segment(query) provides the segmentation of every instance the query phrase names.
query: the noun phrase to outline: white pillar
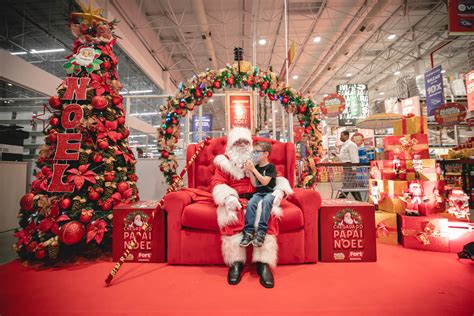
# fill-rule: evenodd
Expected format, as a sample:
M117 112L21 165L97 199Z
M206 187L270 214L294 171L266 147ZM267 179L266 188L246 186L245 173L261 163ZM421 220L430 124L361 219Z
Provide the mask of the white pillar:
M287 136L285 124L285 111L283 106L281 104L280 107L282 123L282 137L285 142L287 141Z
M199 106L199 110L198 127L198 141L201 142L203 138L202 125L202 105Z
M275 102L273 101L271 101L272 120L272 121L273 139L276 140L276 119L275 106Z

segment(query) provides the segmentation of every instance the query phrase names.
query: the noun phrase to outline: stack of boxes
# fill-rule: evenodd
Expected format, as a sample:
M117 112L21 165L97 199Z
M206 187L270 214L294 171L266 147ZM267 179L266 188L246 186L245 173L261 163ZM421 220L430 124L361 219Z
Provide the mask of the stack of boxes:
M383 243L394 244L401 243L404 247L437 251L455 252L459 251L459 240L450 244L451 235L463 236L468 239L474 237L473 225L468 225L446 215L446 203L444 191L445 184L441 175L441 170L434 159L429 159L427 128L427 122L426 117L409 115L394 123L394 136L389 136L384 139L385 159L371 162L371 168L369 184L371 199L377 209L376 215L377 241ZM452 233L453 229L462 229L462 233Z

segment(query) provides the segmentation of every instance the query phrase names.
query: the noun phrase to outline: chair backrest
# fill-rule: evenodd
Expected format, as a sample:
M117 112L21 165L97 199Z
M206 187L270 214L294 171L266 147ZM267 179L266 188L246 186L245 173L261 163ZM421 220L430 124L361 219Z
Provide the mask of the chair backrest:
M227 137L220 137L210 141L209 145L204 148L193 164L188 170L188 187L202 189L210 192L210 182L215 170L215 166L213 161L216 156L225 152ZM279 176L287 178L291 186L294 187L296 158L295 153L295 145L292 143L285 143L269 139L254 136L253 139L254 144L259 141L266 141L272 143L272 152L269 160L275 165ZM199 144L192 144L187 147L186 159L188 162L190 158L194 153Z

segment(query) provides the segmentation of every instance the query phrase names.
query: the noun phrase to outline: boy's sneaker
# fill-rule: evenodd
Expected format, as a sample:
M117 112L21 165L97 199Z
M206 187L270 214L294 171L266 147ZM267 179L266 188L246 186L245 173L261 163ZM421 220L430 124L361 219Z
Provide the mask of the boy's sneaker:
M245 247L249 246L252 242L253 238L253 234L248 232L245 232L244 230L242 239L239 245L241 247Z
M256 234L256 235L252 242L255 247L261 247L263 244L265 240L266 232L262 231L258 231Z

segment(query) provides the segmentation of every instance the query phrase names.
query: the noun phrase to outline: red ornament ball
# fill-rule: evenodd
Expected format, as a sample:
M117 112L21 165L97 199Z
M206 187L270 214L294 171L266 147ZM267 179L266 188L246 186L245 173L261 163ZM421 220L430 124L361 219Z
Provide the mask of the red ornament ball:
M177 109L176 112L177 115L181 115L182 114L182 110L181 109Z
M119 116L117 119L117 123L120 125L124 125L125 123L125 117L123 116Z
M111 65L109 61L108 60L104 60L102 64L100 65L106 70L110 69Z
M92 99L92 105L95 109L99 110L103 110L107 107L108 103L107 99L103 96L94 96Z
M20 202L20 206L22 210L27 211L32 211L33 209L34 194L32 193L27 193L21 198Z
M182 101L179 103L179 107L181 108L185 108L186 107L186 103Z
M310 134L311 132L311 128L310 127L306 127L304 131L305 131L306 134Z
M110 182L112 182L115 178L115 171L112 171L108 172L104 172L104 177L105 181Z
M109 146L108 142L105 140L99 140L98 142L99 148L101 148L103 150L107 150Z
M173 128L172 127L168 127L166 130L166 132L169 136L170 135L173 133Z
M123 97L119 95L120 96L115 96L115 94L112 98L112 103L115 105L120 105L122 103Z
M301 107L299 110L299 111L301 114L305 113L307 108L305 107Z
M196 107L197 106L200 106L201 104L201 100L200 102L199 100L195 102Z
M289 98L286 96L284 96L282 100L283 103L286 104L289 102Z
M207 98L208 97L212 97L213 94L212 93L209 89L206 93Z
M188 110L191 111L195 110L194 109L194 105L193 104L189 104L188 106Z
M46 256L46 250L43 248L39 249L37 249L35 253L35 257L40 260L45 258Z
M57 140L57 134L58 134L56 130L50 130L49 132L48 139L50 142L55 143Z
M30 252L34 252L37 246L37 242L35 241L33 241L29 243L27 247L27 251Z
M63 209L69 209L70 205L71 207L72 202L70 198L63 198L60 202L60 207Z
M122 134L123 138L127 138L129 136L130 132L128 128L126 129L122 132Z
M100 194L96 191L91 188L91 190L89 190L88 195L89 200L96 201L100 198Z
M201 90L197 89L195 91L195 96L196 98L200 98L202 95Z
M60 122L59 118L55 116L52 116L50 119L50 124L53 126L58 126Z
M101 163L103 160L103 156L101 154L97 153L96 152L93 156L93 161L96 163Z
M120 182L117 184L117 188L118 192L122 193L129 189L129 185L128 183L123 181L124 182Z
M262 92L259 93L260 97L264 97L265 93L264 95L264 92L260 91Z
M59 233L59 240L63 243L67 245L72 245L76 244L81 241L81 240L85 234L86 230L83 224L77 221L72 221L65 224L60 228Z
M213 86L215 89L219 89L221 86L220 82L218 81L214 81Z
M110 198L106 200L101 204L100 208L104 211L110 210L113 206L114 204L114 200L111 198Z
M261 88L262 90L266 90L268 87L268 82L264 81L266 82L264 82L261 84Z
M48 101L49 105L54 109L61 109L62 105L61 100L58 96L51 96Z
M230 85L234 85L235 81L234 78L230 77L232 78L228 78L227 81L227 83Z
M83 223L87 223L91 221L92 217L92 212L88 212L88 210L84 209L81 211L80 220Z
M167 159L169 156L169 152L164 150L163 150L161 154L162 158Z
M178 121L174 119L173 118L172 123L173 125L177 125L178 123Z

